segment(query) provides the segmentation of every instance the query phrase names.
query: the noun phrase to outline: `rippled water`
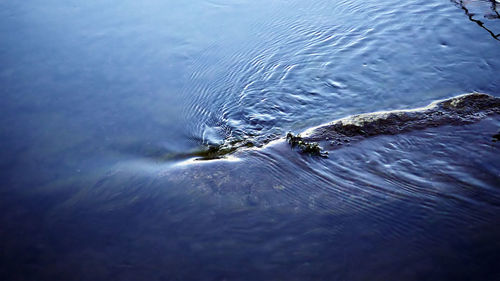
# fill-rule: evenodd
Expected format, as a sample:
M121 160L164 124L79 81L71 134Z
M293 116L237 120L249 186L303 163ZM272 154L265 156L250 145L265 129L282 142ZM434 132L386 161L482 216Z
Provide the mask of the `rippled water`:
M379 1L206 1L42 1L0 2L0 181L0 280L498 280L500 224L500 143L491 139L500 129L500 119L496 115L472 125L440 127L393 136L378 136L331 152L327 159L300 154L279 139L288 131L299 132L328 121L359 113L424 106L432 101L476 90L500 97L500 21L498 3L484 0ZM192 155L210 145L246 140L258 146L276 140L261 148L242 149L219 161L193 161Z

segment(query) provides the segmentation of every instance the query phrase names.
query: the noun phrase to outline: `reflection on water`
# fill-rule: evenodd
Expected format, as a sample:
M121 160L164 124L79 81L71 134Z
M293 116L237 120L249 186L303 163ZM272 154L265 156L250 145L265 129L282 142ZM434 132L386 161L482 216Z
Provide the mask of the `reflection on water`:
M495 1L464 1L452 3L448 0L286 1L121 1L30 1L0 2L0 169L0 280L494 280L498 280L500 191L499 142L494 141L500 126L499 116L493 115L476 124L430 128L394 136L379 136L338 148L325 159L297 153L281 139L289 131L299 132L329 121L359 113L424 106L435 100L474 91L500 96L500 45L496 39L499 23ZM193 156L213 153L205 147L226 142L246 144L229 158L213 161L190 161Z
M455 0L451 0L463 9L470 20L474 22L487 31L495 40L500 40L500 23L497 21L500 20L500 14L497 7L497 0L471 0L467 1L461 0L459 1ZM496 22L492 22L492 20L497 20ZM487 23L484 22L486 19Z

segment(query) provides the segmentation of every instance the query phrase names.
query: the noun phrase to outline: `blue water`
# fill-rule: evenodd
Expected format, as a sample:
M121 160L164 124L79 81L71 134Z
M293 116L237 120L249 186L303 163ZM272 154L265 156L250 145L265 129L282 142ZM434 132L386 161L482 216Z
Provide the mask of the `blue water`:
M351 1L207 1L26 1L0 1L0 226L0 280L499 280L500 249L500 143L491 140L500 130L500 118L495 115L476 124L435 128L394 136L380 136L331 152L327 159L298 154L281 141L260 148L241 150L219 161L193 161L189 155L207 146L247 139L258 146L283 137L287 131L297 132L350 114L424 106L431 101L473 91L500 96L500 19L496 2L483 0Z

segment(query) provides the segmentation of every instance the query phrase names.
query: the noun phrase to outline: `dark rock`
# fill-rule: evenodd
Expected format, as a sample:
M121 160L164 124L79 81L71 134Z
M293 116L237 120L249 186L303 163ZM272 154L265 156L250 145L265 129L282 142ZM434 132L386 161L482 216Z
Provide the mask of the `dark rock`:
M340 147L345 142L349 142L358 141L368 137L380 135L392 135L417 130L445 125L461 125L476 122L489 115L496 114L500 114L500 99L487 94L477 93L471 93L444 100L434 102L426 107L408 110L403 110L369 113L350 116L309 130L302 134L300 140L304 143L310 143L319 142L320 144L328 141L331 147Z

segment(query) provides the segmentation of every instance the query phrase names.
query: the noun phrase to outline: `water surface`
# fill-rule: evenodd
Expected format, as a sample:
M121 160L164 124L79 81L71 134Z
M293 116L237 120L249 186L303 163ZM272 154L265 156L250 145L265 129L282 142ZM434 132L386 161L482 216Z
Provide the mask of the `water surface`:
M0 2L0 170L0 247L0 280L368 280L498 280L500 183L499 144L490 137L500 131L498 115L468 126L446 126L395 136L381 136L337 150L326 159L299 154L280 141L259 149L244 149L221 161L191 161L188 155L207 146L237 140L249 140L258 146L281 137L288 131L299 132L328 121L358 113L423 106L432 101L476 90L500 96L500 19L493 1L379 1L205 1L40 1Z

